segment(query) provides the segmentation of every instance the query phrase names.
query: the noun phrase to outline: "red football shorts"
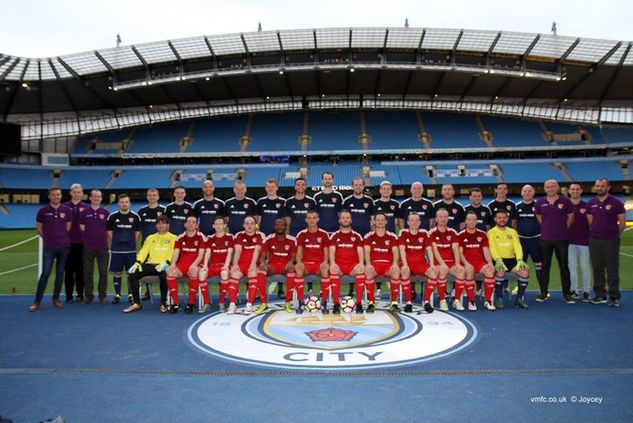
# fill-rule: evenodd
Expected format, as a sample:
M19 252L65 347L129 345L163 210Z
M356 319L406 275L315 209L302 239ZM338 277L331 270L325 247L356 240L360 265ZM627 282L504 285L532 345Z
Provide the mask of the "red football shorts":
M413 262L408 262L409 267L410 269L411 275L420 275L424 276L430 267L430 265L425 261L417 261Z
M371 262L371 264L374 268L376 272L377 276L389 276L389 272L391 268L392 264L391 262Z
M304 262L304 266L305 270L304 274L307 275L320 275L320 267L321 263L308 262Z

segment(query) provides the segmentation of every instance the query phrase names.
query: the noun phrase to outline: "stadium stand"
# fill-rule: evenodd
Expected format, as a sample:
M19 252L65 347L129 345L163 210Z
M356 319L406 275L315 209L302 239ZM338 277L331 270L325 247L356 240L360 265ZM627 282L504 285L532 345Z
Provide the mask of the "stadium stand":
M601 132L605 142L608 144L627 143L633 143L633 128L629 127L621 126L606 126L601 128Z
M303 132L304 118L304 113L290 113L286 114L253 115L251 135L252 139L252 145L248 150L263 151L300 151L301 147L298 141Z
M35 217L41 205L39 204L4 204L9 214L0 213L0 229L20 229L33 228L35 225Z
M151 187L167 188L172 186L171 176L174 171L174 167L164 168L155 166L153 167L137 167L133 168L127 167L120 176L113 181L110 188L115 189L148 188Z
M503 180L507 183L541 183L547 179L564 180L563 174L553 166L551 162L500 162L499 166L503 172Z
M134 132L132 139L131 145L125 149L125 153L155 153L160 152L175 153L180 151L180 141L187 135L191 122L180 122L175 123L151 126L152 127L142 128Z
M241 147L238 141L245 134L248 118L244 116L238 116L236 117L226 117L196 121L191 136L191 145L187 148L187 152L239 152Z
M360 116L359 112L325 112L323 113L311 113L309 116L309 126L308 133L311 137L311 142L308 147L308 150L361 150L362 148L358 138L361 133Z
M0 168L0 182L3 188L20 189L47 189L51 187L52 180L51 169L31 166L20 166L3 164Z
M424 148L424 144L418 140L420 129L415 112L364 112L367 132L371 137L371 141L369 145L369 149L391 149L397 146L397 148L418 149Z
M493 139L492 144L496 147L521 147L539 145L545 145L546 142L542 135L541 130L535 122L522 121L514 119L494 117L482 117L481 119L487 131L491 132Z
M421 113L421 115L425 130L431 137L430 148L483 148L487 145L478 138L479 129L473 115L469 115L442 113L435 114L425 113Z

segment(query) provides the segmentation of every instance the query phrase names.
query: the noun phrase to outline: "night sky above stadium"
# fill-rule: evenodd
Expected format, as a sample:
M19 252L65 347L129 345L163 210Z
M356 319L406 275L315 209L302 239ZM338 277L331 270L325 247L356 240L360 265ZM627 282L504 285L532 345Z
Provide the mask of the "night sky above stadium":
M629 19L633 14L633 3L614 0L577 0L514 2L496 0L422 1L418 0L354 1L324 0L317 2L278 0L218 1L188 0L176 2L172 0L138 1L113 0L106 2L88 2L80 0L69 0L61 2L44 2L36 0L8 1L3 6L3 14L6 18L0 28L0 53L26 57L48 57L116 46L116 35L120 34L124 45L203 35L256 31L260 21L264 30L336 27L402 27L407 17L411 27L459 28L544 33L550 33L553 21L557 22L558 35L617 40L633 40Z

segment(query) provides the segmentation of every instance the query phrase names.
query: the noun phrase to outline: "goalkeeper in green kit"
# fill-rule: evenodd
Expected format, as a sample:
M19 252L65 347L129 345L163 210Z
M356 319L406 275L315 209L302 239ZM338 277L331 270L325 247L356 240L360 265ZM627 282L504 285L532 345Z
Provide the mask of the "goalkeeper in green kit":
M169 232L169 220L165 214L157 217L156 222L157 232L147 237L141 249L137 255L137 262L128 270L129 274L130 287L133 297L133 303L127 308L123 310L126 313L136 312L142 309L139 290L140 279L145 276L158 276L160 280L161 302L160 310L163 314L168 311L166 301L167 295L166 271L170 264L174 250L175 243L177 236Z
M527 309L528 307L524 299L524 294L529 281L529 267L523 260L523 252L517 231L507 226L508 218L507 210L501 209L495 211L494 220L497 225L488 231L490 255L495 263L495 307L500 310L504 307L502 295L503 291L503 282L506 277L506 272L512 272L518 276L518 292L514 303L516 307Z

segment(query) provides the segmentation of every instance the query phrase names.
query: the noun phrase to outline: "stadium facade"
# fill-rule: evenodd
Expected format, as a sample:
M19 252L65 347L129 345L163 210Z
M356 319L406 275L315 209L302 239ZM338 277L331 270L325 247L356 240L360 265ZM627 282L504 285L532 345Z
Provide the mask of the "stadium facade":
M590 182L598 176L609 176L620 195L628 195L633 142L633 42L513 32L423 28L325 28L213 35L118 47L50 58L26 58L0 55L0 112L5 122L22 124L22 155L7 157L0 167L1 198L5 204L44 200L43 193L51 186L67 187L77 181L110 194L128 190L139 199L150 185L165 189L179 184L198 189L203 179L213 179L217 187L229 191L235 179L244 179L250 187L262 188L267 177L279 179L282 190L290 188L295 177L306 176L310 185L317 187L321 170L334 170L338 184L348 187L353 176L362 176L370 189L386 179L395 184L397 195L407 195L406 186L417 179L430 186L450 182L466 189L476 184L491 192L491 187L501 181L517 186L525 182L537 183L549 178Z

